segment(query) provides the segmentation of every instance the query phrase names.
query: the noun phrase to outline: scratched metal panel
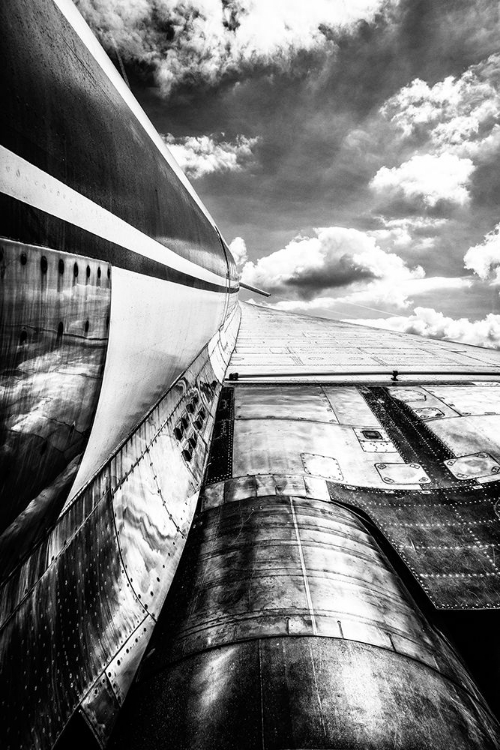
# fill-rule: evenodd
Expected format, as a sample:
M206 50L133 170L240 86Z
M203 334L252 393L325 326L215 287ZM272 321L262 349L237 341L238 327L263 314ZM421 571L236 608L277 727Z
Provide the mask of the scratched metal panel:
M380 423L358 390L354 387L336 387L324 386L323 390L331 404L340 424L347 425L373 427L381 427Z
M5 736L6 724L0 725L1 746L18 750L51 746L79 704L97 736L105 738L112 727L117 707L127 691L136 663L137 648L126 644L147 616L159 611L171 581L195 507L205 458L193 453L204 453L220 390L206 348L188 370L179 386L169 391L86 490L69 503L49 536L38 545L25 563L14 570L0 597L4 627L0 634L0 663L4 671L0 684L2 713L15 716L9 726L15 740ZM189 461L182 456L184 442L172 433L179 413L190 413L190 430L199 429L201 435ZM27 682L17 680L19 695L9 687L20 667L31 677ZM199 423L202 406L207 413ZM103 682L103 669L111 673ZM29 706L23 713L18 706Z
M380 455L377 451L369 452L363 449L354 430L350 427L334 424L277 419L271 420L235 420L233 442L233 476L240 476L265 474L299 474L305 472L303 454L312 454L336 460L335 469L329 477L321 473L322 478L336 479L348 483L373 486L384 486L384 481L376 467L380 460ZM401 456L395 451L384 454L384 460L391 463L403 463ZM354 409L349 414L349 419L365 417L365 411L357 408L359 402L354 402ZM372 424L379 425L372 416ZM349 403L354 401L349 394ZM405 476L403 484L408 481ZM414 481L420 478L417 474Z
M168 565L171 580L177 564L176 545L182 548L183 538L179 528L159 493L153 467L142 459L113 496L113 502L120 552L133 590L148 611L156 612L163 603L166 565Z
M458 416L458 412L450 407L446 402L434 394L434 389L426 388L400 389L396 387L388 389L392 397L407 404L413 411L418 416L422 419L428 419L446 417L454 417ZM435 414L430 410L435 410Z
M452 419L444 419L428 423L429 428L456 457L486 452L498 460L500 459L500 415L479 415L477 416L464 416Z
M103 500L95 509L61 554L56 558L4 627L0 641L0 683L2 714L10 719L2 724L2 748L40 748L54 740L78 702L80 695L84 695L98 676L101 664L112 658L143 618L145 612L130 588L118 552L110 505Z
M235 389L235 419L292 419L334 423L338 421L321 387L307 386L288 386L273 385L261 387L238 385Z
M364 526L351 512L316 501L272 497L236 502L200 514L194 524L179 573L142 665L141 679L135 684L109 748L147 748L173 744L176 748L247 747L295 747L392 747L395 730L404 747L499 748L498 729L460 663L446 644L425 622ZM422 705L428 705L422 722Z
M359 643L337 639L286 638L279 637L234 644L195 655L137 685L131 702L110 745L111 750L148 750L152 747L174 746L179 750L205 750L216 747L222 750L269 748L352 748L358 750L386 750L390 748L432 748L436 750L493 750L499 748L498 727L476 696L447 680L435 670L385 649L374 649Z
M88 439L100 392L107 347L111 294L110 266L105 263L40 247L0 240L0 373L0 533L7 531L0 540L0 546L11 563L28 552L40 534L54 522L70 489ZM8 572L2 563L0 578Z
M237 477L227 481L204 486L200 494L200 510L207 510L223 504L245 499L251 497L259 498L271 495L286 495L290 494L295 496L328 501L330 497L326 480L320 478L303 474L299 475L259 475L244 477Z
M175 606L167 604L168 622L161 617L153 643L155 668L190 653L237 640L280 634L304 634L346 638L409 654L433 667L440 658L444 669L450 668L441 646L411 603L399 581L362 525L350 512L321 502L296 498L271 496L231 503L202 514L194 524L179 573L170 596Z
M464 416L469 415L500 414L500 390L491 388L487 385L476 385L474 386L434 386L428 390L438 398L451 407L453 407L454 411Z

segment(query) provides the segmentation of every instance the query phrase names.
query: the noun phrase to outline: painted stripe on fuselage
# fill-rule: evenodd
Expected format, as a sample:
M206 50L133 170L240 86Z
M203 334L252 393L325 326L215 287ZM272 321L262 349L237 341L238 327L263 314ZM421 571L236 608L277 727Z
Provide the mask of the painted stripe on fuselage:
M171 250L63 183L2 146L0 146L0 159L2 166L0 177L0 191L11 197L78 227L105 240L187 276L227 289L228 280L178 255Z
M83 18L73 3L66 0L52 0L56 5L84 44L135 116L160 152L212 225L215 226L215 222L187 179L155 128L116 69L104 50Z
M185 286L221 294L236 294L239 288L235 286L229 287L211 283L190 275L185 274L137 253L130 251L34 207L27 209L26 204L0 192L0 214L3 218L3 227L0 243L4 237L7 241L21 242L26 247L35 246L75 256L75 262L81 262L81 257L92 259L143 275Z

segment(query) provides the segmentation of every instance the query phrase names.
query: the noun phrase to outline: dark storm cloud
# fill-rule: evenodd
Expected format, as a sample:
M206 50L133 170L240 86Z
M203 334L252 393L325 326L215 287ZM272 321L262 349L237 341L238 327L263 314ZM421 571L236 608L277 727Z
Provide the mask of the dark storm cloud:
M294 291L300 299L310 300L327 290L340 289L347 287L359 282L372 280L376 278L373 271L354 262L350 256L346 255L340 258L333 267L326 269L322 267L316 270L310 270L301 273L297 272L288 279L283 285L279 285L270 290L283 294L288 287L288 292Z

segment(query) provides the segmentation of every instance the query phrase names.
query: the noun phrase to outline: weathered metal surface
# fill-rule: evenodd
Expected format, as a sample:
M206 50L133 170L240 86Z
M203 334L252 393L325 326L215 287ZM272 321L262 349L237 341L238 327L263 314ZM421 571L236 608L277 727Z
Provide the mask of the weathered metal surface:
M200 494L200 509L205 510L227 503L251 497L259 498L274 495L290 494L299 497L314 498L322 500L329 500L329 493L326 480L305 474L291 475L259 475L233 478L227 481L204 485Z
M328 388L328 398L341 424L323 421L325 412L318 408L323 388L311 387L311 409L308 413L308 387L281 387L234 386L233 478L206 483L181 564L110 747L159 749L169 744L177 748L343 748L383 750L390 748L500 748L500 730L455 652L418 607L354 507L373 519L438 607L475 607L479 598L495 607L498 584L493 552L500 534L493 484L485 488L473 480L459 483L442 462L447 449L433 439L425 423L382 388ZM341 483L340 474L348 464L342 452L338 462L333 456L341 434L353 437L345 456L369 456L373 467L381 471L379 486L362 486L360 467L352 484ZM406 459L382 464L380 454L365 451L367 446L396 444ZM301 393L299 418L279 412L282 404L289 404ZM383 485L386 478L413 482L412 490ZM226 423L231 418L226 395L219 418ZM278 404L278 417L271 415L270 392ZM320 477L338 473L333 482ZM422 464L407 458L422 456Z
M75 499L68 503L58 520L35 548L29 558L12 572L1 591L0 602L0 697L2 714L11 718L1 726L1 746L15 750L51 747L75 711L82 710L101 744L106 739L126 693L172 579L189 529L203 473L207 444L212 428L220 385L213 372L207 347L93 480ZM176 436L175 426L184 415L187 435L198 435L190 457L185 454L185 436ZM237 315L227 323L237 327Z
M429 483L430 479L423 469L421 465L417 463L404 464L400 463L376 463L375 467L379 473L384 483L395 485L409 484L407 485L424 484Z
M431 483L436 486L449 486L452 478L443 462L453 456L449 448L431 432L433 423L420 418L408 402L395 398L393 391L385 388L363 386L361 390L365 398L380 419L396 447L407 464L417 464L421 465L427 477L424 484L430 479ZM421 404L421 400L416 403Z
M499 747L497 726L485 708L467 690L421 663L385 649L377 649L358 642L332 638L295 637L262 638L230 645L196 654L137 684L124 710L122 722L109 748L144 750L174 747L178 750L242 750L294 748L348 748L352 750L424 749L443 750L492 750Z
M62 553L47 566L43 576L37 575L33 586L3 625L0 637L1 701L1 714L9 720L1 723L2 747L15 749L49 747L55 740L79 701L97 678L103 667L121 647L146 614L129 584L117 551L111 505L104 500L93 509L82 526L74 530ZM30 566L31 560L24 564L24 571ZM22 586L19 574L18 588Z
M431 627L416 606L363 523L349 510L317 500L277 495L230 502L197 514L179 571L141 667L141 677L132 690L109 747L160 749L167 744L180 749L345 747L378 750L384 748L500 748L500 732L469 677L445 640Z
M500 558L500 519L494 510L500 490L498 485L486 485L434 488L424 491L381 490L329 483L331 496L334 501L361 508L378 526L414 575L435 606L441 609L500 609L500 568L497 562Z
M19 558L27 553L41 531L56 519L70 488L88 440L100 393L107 348L111 297L111 270L108 264L63 252L0 240L0 416L0 534L0 579L4 577Z
M464 420L497 418L492 416L460 417L456 412L437 423L423 419L416 413L421 404L438 398L423 387L402 390L363 386L359 389L322 386L332 404L336 404L340 418L351 426L296 420L292 412L288 419L235 419L233 477L230 482L204 487L201 508L208 509L248 497L261 498L266 495L290 494L299 497L324 497L323 481L328 479L334 499L364 510L394 546L436 606L443 609L493 609L500 606L499 593L498 544L500 540L500 522L494 508L498 493L497 458L484 450L455 459L450 447L434 433L445 424L455 425L456 439L467 445L467 431L462 433L459 426ZM235 416L247 414L247 401L252 414L258 414L258 393L267 392L267 386L239 386L235 386ZM292 390L302 394L301 415L307 415L308 387L291 386ZM387 444L399 453L379 454L376 447ZM313 385L312 412L316 410L318 387ZM266 403L261 406L261 416L272 410ZM373 424L369 427L356 426L356 419ZM275 392L277 400L287 386L281 386ZM449 386L441 386L440 394L449 393ZM369 408L376 410L376 416L369 417ZM461 392L462 385L451 390ZM467 386L468 393L476 386Z
M292 418L296 420L302 420L331 423L335 423L339 421L325 393L322 388L298 386L289 387L278 385L263 386L259 388L243 385L238 387L238 398L235 404L235 419L283 419Z
M500 414L500 387L493 388L487 384L475 384L477 385L457 386L433 386L428 388L428 391L451 408L460 415Z
M236 501L204 513L195 522L171 597L176 610L160 625L152 643L155 670L188 654L252 637L307 634L356 640L411 656L434 668L450 671L449 657L442 643L415 608L401 584L363 525L351 512L321 501L286 496Z
M343 475L339 464L336 459L331 457L308 453L300 453L305 473L325 478L330 478L336 481L343 481Z
M484 478L486 477L497 478L500 471L500 463L486 452L479 453L461 457L456 459L449 459L444 462L450 471L457 479Z
M291 386L288 394L286 386L270 389L266 386L238 386L234 387L235 413L233 443L233 476L251 476L274 473L296 475L303 472L332 480L370 486L382 486L386 481L377 468L380 461L380 453L384 451L384 460L389 464L402 463L402 479L394 483L404 486L410 482L416 487L420 481L428 482L425 472L405 472L403 459L361 392L353 387L315 386ZM225 422L224 428L229 434L232 427ZM300 407L294 409L293 402L300 400ZM274 398L275 409L271 404L270 393ZM206 482L218 480L209 475ZM311 404L309 409L309 388L311 388ZM330 407L336 420L331 419ZM258 402L262 394L265 402Z
M428 422L427 441L434 440L436 458L440 457L455 478L464 481L476 478L479 482L489 482L497 479L500 454L499 430L500 426L500 388L491 384L475 383L464 385L423 386L412 391L405 390L398 392L397 388L389 389L392 398L405 404L407 409L406 419L412 415L419 420ZM423 400L427 407L422 407Z
M242 326L235 351L230 364L229 373L238 373L244 377L251 377L254 373L273 380L282 373L288 373L287 380L300 379L312 381L321 377L321 373L328 373L323 379L341 378L343 371L349 381L389 381L395 367L403 378L405 371L419 370L421 374L412 375L411 380L417 381L433 379L438 382L446 372L470 371L471 376L482 371L489 373L489 379L500 379L500 374L493 374L500 364L500 352L449 342L432 340L385 330L378 330L334 320L328 320L270 310L256 305L242 304Z
M210 448L205 481L208 483L217 482L231 477L232 473L234 410L234 390L226 387L222 389L217 407L215 427Z
M324 386L324 391L332 406L340 424L344 425L370 427L377 428L381 426L379 421L364 399L360 392L354 387L334 387Z
M486 451L497 460L500 459L500 415L477 415L473 416L465 416L454 419L447 419L432 423L428 426L433 432L451 452L453 456L461 456Z

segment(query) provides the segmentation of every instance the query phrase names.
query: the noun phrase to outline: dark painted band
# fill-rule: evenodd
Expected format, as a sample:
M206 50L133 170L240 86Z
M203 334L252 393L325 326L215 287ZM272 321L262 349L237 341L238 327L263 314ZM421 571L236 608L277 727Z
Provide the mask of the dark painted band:
M236 293L239 287L219 285L196 277L172 268L159 262L111 242L48 213L32 207L12 197L0 194L0 234L8 239L34 245L38 245L107 262L113 266L144 275L193 288L219 293Z

